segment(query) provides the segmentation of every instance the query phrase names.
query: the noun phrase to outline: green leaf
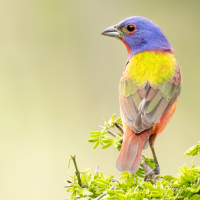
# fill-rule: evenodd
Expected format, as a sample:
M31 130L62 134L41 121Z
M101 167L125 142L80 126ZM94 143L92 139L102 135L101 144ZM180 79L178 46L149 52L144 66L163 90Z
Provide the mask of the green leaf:
M192 200L200 200L200 195L196 194L194 195L189 199Z
M82 174L80 175L81 179L81 181L84 185L88 185L86 184L88 183L86 177Z
M170 182L170 181L174 180L174 177L170 175L164 175L163 178L168 181Z
M108 134L108 130L107 129L103 129L101 132L100 136L102 136L106 134L107 132Z
M136 173L137 176L141 178L144 178L145 173L143 169L140 167L138 171Z
M114 148L118 148L121 144L119 143L114 141L112 144Z
M99 138L97 137L93 138L88 139L88 142L98 142L99 140Z
M120 117L118 118L117 118L115 122L120 123L122 123L122 121Z
M108 137L101 140L103 141L101 142L106 143L111 143L111 145L114 140L114 138Z
M90 136L93 138L88 139L88 142L96 142L96 143L93 147L94 150L99 144L103 147L101 148L104 149L110 147L111 145L115 148L119 150L121 149L122 137L123 136L119 133L115 134L118 136L116 138L112 136L108 136L107 134L109 134L108 132L110 128L117 128L112 124L117 121L119 122L116 122L120 124L121 120L121 118L118 118L116 121L114 120L116 115L114 113L109 121L105 120L104 125L106 127L99 126L103 128L102 129L101 131L96 131L90 132Z
M76 200L76 190L74 190L70 196L70 199L74 200L75 198Z
M109 126L112 126L113 123L115 118L116 114L114 113L111 118L108 122Z
M197 156L200 152L200 144L196 144L198 145L193 146L187 150L184 154L184 155L189 156Z
M112 144L113 143L109 143L107 144L102 146L102 149L105 149L111 146Z
M91 192L86 188L83 188L82 194L84 195L82 196L92 196L94 194Z
M70 160L71 162L72 158L70 158L68 164L68 170L70 166Z
M99 131L95 132L90 132L90 136L93 137L98 137L99 136L101 132Z
M93 147L93 149L96 149L98 147L99 143L98 141Z
M91 180L91 173L89 168L87 169L85 169L81 174L81 180L84 185L89 185L89 181Z
M145 161L152 169L155 168L155 163L153 158L145 158Z
M198 193L200 190L200 185L196 186L198 185L192 185L195 187L191 188L189 188L187 189L193 193Z

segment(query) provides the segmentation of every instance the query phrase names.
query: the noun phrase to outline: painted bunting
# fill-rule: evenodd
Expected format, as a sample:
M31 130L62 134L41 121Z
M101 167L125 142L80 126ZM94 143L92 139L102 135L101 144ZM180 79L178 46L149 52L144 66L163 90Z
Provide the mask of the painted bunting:
M160 173L160 169L154 149L154 143L157 136L159 134L163 131L174 113L181 88L181 74L179 66L173 54L174 50L161 29L152 21L143 17L138 16L134 16L126 19L117 24L106 29L101 33L104 35L114 37L122 41L126 46L128 53L128 57L119 85L119 93L120 113L122 120L124 130L122 147L118 156L116 163L116 168L120 171L127 171L134 174L139 169L142 150L147 148L150 145L155 163L155 168L145 175L147 176Z

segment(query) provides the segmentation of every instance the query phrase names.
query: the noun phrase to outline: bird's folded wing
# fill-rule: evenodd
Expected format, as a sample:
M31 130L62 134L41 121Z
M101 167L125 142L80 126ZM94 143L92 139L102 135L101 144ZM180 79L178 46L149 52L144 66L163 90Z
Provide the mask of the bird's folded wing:
M151 85L147 80L146 84L142 87L139 87L134 83L132 79L125 76L123 76L120 83L120 87L119 91L120 95L120 102L121 110L127 124L134 132L138 134L147 129L151 127L160 120L160 119L177 98L180 93L181 85L181 74L179 66L177 65L173 78L169 80L160 86L155 86Z

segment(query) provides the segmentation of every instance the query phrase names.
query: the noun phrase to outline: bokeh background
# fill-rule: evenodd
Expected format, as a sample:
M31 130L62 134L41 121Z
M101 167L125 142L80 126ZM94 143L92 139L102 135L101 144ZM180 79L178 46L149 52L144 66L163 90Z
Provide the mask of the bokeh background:
M64 188L65 182L69 177L67 168L70 155L76 155L79 169L91 168L93 172L98 164L101 171L106 174L114 173L117 178L119 174L114 165L118 153L116 149L110 148L103 151L99 146L96 150L92 150L92 144L87 142L89 131L99 130L98 125L102 124L104 119L109 119L114 112L119 116L118 92L118 84L127 56L126 49L122 43L112 38L101 36L101 31L129 16L138 15L151 19L161 27L176 51L175 55L181 67L184 79L182 90L175 115L166 129L157 139L155 147L161 168L161 174L177 174L179 167L185 163L190 166L192 158L187 158L183 154L187 149L199 141L200 132L199 128L200 96L199 88L200 82L200 22L200 1L189 1L185 0L179 1L170 0L166 1L148 0L139 1L128 0L124 1L108 0L95 1L91 0L81 1L57 0L0 0L0 7L0 189L0 199L7 200L41 200L45 199L52 200L63 199L69 196ZM148 149L143 155L151 157L151 153ZM71 164L69 171L73 175L74 168ZM200 159L196 158L195 164L199 163Z

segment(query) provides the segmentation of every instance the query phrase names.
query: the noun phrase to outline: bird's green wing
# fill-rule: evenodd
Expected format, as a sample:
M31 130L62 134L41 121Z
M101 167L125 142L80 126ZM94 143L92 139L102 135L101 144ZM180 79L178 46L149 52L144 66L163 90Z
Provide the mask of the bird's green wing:
M147 80L146 84L142 87L139 87L133 82L131 78L126 77L125 75L121 78L119 91L120 95L120 105L121 113L125 120L127 124L134 132L138 134L147 129L153 126L156 122L160 120L160 119L177 98L180 92L181 88L181 74L179 66L177 65L173 78L163 84L159 87L151 85Z

